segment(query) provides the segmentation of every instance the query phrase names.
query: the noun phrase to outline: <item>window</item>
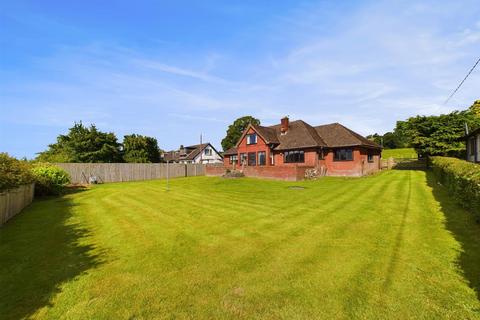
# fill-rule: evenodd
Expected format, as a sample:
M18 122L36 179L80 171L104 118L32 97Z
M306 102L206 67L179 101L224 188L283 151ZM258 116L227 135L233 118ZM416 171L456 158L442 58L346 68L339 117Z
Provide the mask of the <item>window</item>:
M204 149L204 155L207 156L211 156L212 154L212 149L208 148Z
M351 149L338 149L334 151L334 161L352 161L353 159L353 150Z
M248 166L256 166L256 154L255 152L252 152L248 153Z
M367 156L368 163L369 162L374 162L374 155L369 153Z
M238 157L237 155L231 155L230 158L230 164L237 163Z
M246 153L241 153L240 156L240 164L246 164L247 161L247 157Z
M303 163L304 161L304 151L301 151L297 150L295 151L288 151L284 152L284 162L287 163Z
M257 142L257 134L255 133L251 133L253 134L247 134L246 139L247 137L247 145L254 144L258 143Z
M258 152L258 164L259 166L263 166L266 165L266 152L262 151L263 152Z

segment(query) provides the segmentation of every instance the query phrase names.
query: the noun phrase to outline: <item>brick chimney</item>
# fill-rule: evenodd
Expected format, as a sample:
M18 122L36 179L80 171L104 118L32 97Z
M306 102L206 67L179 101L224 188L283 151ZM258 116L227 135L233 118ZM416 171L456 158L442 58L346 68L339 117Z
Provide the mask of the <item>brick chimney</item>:
M282 118L281 121L281 133L284 134L288 131L289 127L289 119L287 115L286 117Z

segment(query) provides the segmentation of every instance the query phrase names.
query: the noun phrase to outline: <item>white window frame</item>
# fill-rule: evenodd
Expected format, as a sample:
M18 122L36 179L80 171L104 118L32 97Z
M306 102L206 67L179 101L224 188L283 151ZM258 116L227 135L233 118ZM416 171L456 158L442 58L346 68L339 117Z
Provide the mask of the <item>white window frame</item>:
M257 144L257 134L255 133L250 133L252 134L247 134L246 139L247 137L247 145L256 144ZM252 136L255 137L254 142L251 141L251 138Z
M267 162L266 151L258 151L257 154L257 165L259 166L263 166L267 165ZM264 156L264 163L262 164L261 165L260 156L262 153Z

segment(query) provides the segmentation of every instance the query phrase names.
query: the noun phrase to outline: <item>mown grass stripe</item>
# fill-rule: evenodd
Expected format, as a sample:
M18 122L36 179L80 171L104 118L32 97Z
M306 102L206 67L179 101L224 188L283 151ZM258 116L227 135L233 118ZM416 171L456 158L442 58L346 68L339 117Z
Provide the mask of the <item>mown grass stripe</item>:
M100 185L84 192L36 203L0 230L0 269L9 271L0 275L0 286L15 291L5 294L0 289L0 309L4 318L71 319L143 318L246 319L420 318L479 318L480 302L473 288L479 287L475 272L480 250L469 243L480 243L480 229L466 218L469 214L447 201L447 196L421 171L389 171L374 176L356 179L330 178L296 183L247 179L230 180L207 177L171 180L170 191L165 191L165 181L155 181ZM288 190L289 185L304 186L303 190ZM412 193L407 207L406 201L409 185ZM46 231L38 230L39 220Z

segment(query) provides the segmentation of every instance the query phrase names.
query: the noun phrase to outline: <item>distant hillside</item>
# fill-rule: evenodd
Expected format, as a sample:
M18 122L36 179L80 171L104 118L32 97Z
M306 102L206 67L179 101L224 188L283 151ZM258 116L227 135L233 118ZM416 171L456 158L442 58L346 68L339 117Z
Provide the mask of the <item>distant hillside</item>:
M384 149L382 152L382 158L385 159L392 157L395 158L414 158L418 157L416 151L412 148L401 148L397 149Z

